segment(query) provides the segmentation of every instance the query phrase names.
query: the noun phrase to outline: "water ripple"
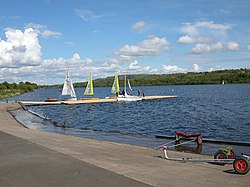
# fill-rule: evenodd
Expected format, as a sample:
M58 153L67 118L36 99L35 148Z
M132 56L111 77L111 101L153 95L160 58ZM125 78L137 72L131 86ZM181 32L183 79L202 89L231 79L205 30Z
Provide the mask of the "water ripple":
M151 137L157 134L173 135L177 131L183 131L189 133L201 132L203 136L211 138L244 141L250 141L250 134L249 130L250 124L250 84L243 84L241 85L207 85L173 86L140 87L146 94L155 95L178 95L179 97L175 99L166 99L126 103L103 103L97 104L75 105L41 106L36 106L30 107L30 109L44 116L48 117L52 120L69 128L90 130L111 133L116 133L128 135L142 135L147 137ZM59 89L43 89L12 99L25 100L42 100L48 97L56 97L59 93ZM110 90L107 88L96 88L97 97L104 98ZM76 89L78 96L82 94L82 89Z

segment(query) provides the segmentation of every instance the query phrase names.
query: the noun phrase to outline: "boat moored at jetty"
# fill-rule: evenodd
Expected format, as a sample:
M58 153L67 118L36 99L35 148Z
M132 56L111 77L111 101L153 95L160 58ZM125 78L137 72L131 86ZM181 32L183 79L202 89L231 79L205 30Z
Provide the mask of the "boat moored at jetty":
M102 99L98 98L90 97L79 98L81 99L77 100L74 88L72 82L70 78L69 69L68 69L66 78L65 79L63 88L62 92L62 96L64 96L69 97L66 99L61 97L58 101L56 98L48 98L42 101L20 101L21 104L29 106L32 105L54 105L67 104L65 105L82 104L112 102L125 101L129 102L134 101L149 100L162 99L171 98L175 98L178 96L142 96L144 97L135 96L128 94L126 90L126 85L127 81L126 78L126 74L125 77L124 90L120 94L119 79L118 74L116 73L112 88L111 89L111 93L116 95L111 97L106 97ZM85 90L84 93L85 96L93 96L94 94L92 75L92 73L90 73L89 79ZM131 90L133 90L132 89L129 82L128 81L128 85Z
M55 98L48 98L43 101L47 102L54 102L59 101Z
M66 77L64 83L62 92L61 97L62 100L77 100L76 94L74 89L72 81L70 77L70 75L69 68L68 68Z
M89 79L87 83L87 85L84 92L84 96L91 96L89 97L80 98L80 100L96 100L99 98L90 97L94 95L94 89L93 84L92 73L90 73Z
M141 101L142 99L142 97L129 95L127 92L126 86L127 88L126 82L127 84L126 76L125 74L124 83L124 90L123 90L121 95L120 92L117 96L117 101L125 101L129 102L134 101ZM131 85L130 87L130 82L128 81L129 88L132 90Z

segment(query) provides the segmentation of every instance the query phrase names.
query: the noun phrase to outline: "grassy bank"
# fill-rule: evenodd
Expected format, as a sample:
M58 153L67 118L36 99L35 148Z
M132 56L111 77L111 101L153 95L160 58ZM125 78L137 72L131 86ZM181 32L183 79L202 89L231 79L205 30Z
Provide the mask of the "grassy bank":
M40 88L47 87L45 86L40 86L34 83L27 82L23 83L24 82L14 83L9 83L5 81L6 82L0 83L0 99L2 99L17 96L21 95L25 93L33 91Z

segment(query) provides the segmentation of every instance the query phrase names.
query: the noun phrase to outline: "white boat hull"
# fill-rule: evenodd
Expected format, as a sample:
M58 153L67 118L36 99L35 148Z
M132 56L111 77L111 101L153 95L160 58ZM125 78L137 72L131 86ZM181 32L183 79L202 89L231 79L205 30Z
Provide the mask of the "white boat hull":
M134 101L140 101L143 99L141 97L133 96L118 96L117 99L117 101L125 101L129 102Z
M76 98L70 98L68 99L63 100L65 101L76 101L78 99Z
M72 97L69 95L62 95L62 97L61 95L59 99L62 101L75 101L78 99L76 97Z

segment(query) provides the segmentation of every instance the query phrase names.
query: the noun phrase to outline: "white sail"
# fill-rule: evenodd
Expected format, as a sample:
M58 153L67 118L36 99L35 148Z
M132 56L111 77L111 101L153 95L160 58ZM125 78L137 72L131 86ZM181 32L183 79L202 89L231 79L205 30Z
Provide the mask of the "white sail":
M127 94L126 83L127 82L126 79L126 75L125 73L124 82L124 95L118 95L117 100L118 101L128 101L126 102L134 101L138 101L142 100L142 98L137 96L134 96ZM128 83L130 85L129 80ZM131 86L129 86L130 87L131 89Z
M130 84L129 78L128 80L128 86L131 91L133 90Z
M69 69L68 68L67 73L64 83L62 93L62 95L70 95L72 97L76 97L75 91L70 77Z

